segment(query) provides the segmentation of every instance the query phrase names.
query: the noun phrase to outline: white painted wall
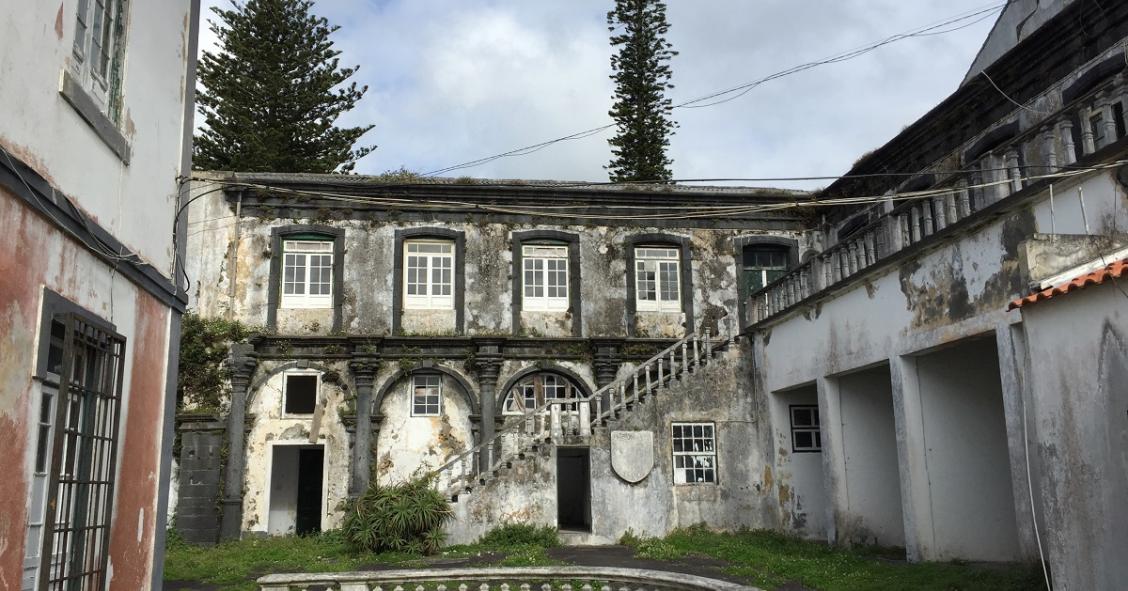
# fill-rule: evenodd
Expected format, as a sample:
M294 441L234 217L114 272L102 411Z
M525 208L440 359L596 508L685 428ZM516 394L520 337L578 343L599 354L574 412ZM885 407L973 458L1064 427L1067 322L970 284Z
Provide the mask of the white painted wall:
M816 387L812 385L797 389L773 393L771 397L771 416L776 453L775 478L777 482L779 501L784 510L782 526L806 538L813 539L825 539L827 534L829 497L824 476L822 452L793 452L790 412L790 405L818 405L818 397Z
M412 378L407 376L393 384L376 412L383 414L376 443L376 452L374 463L377 479L380 484L391 484L408 480L440 466L455 454L474 446L470 418L471 408L460 391L460 386L452 377L443 374L441 416L412 416L411 386Z
M1038 493L1044 496L1046 510L1039 518L1051 561L1054 588L1067 591L1120 589L1128 578L1128 495L1128 362L1128 298L1113 284L1106 282L1021 309L1029 350L1029 381L1034 399L1033 417L1039 434L1037 453L1044 467ZM1128 282L1121 279L1118 286L1128 290Z
M1019 559L1018 538L998 360L994 338L975 340L919 357L916 362L924 440L927 449L925 467L930 485L930 509L933 516L929 560L961 559L1009 561Z
M892 394L889 370L883 367L837 377L840 417L824 417L824 421L835 421L840 432L844 459L845 490L846 504L838 518L840 540L889 546L903 546L905 541Z
M130 142L133 160L125 166L59 93L61 74L72 65L77 2L6 2L0 22L0 75L5 81L5 91L0 93L0 112L5 113L0 127L0 143L70 197L91 217L170 278L174 254L172 236L181 160L190 2L174 0L128 1L121 131Z

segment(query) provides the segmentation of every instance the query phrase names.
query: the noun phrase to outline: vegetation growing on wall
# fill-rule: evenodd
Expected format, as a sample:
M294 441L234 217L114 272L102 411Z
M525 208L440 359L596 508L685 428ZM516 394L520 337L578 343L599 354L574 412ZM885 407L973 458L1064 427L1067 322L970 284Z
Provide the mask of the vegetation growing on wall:
M447 500L432 487L432 480L428 478L419 478L394 485L380 485L375 482L357 499L349 503L343 528L346 539L358 548L373 552L395 551L422 554L434 554L440 550L445 539L442 526L453 514Z
M202 317L195 313L189 312L183 316L181 334L177 389L177 409L203 413L216 413L225 394L227 381L230 377L230 370L225 364L231 344L245 341L259 332L237 321Z

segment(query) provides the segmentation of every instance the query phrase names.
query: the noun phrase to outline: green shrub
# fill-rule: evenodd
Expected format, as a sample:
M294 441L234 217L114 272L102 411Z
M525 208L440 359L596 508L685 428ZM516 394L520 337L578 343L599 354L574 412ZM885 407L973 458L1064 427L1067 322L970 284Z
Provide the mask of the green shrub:
M558 533L556 528L549 526L537 526L529 524L510 523L495 528L486 533L480 540L479 544L485 547L500 548L509 548L521 546L531 546L543 548L551 548L559 545Z
M343 528L345 538L353 545L374 552L393 551L429 554L437 553L446 539L441 526L453 515L450 506L446 499L431 486L431 479L420 478L391 486L379 486L374 483L357 499L349 504Z

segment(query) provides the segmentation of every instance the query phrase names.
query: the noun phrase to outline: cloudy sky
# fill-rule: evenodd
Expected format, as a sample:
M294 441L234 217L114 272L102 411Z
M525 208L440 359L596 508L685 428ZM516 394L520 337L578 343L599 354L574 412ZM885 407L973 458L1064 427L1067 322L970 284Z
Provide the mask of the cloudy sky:
M314 11L342 27L334 36L344 64L360 64L356 79L370 89L356 110L341 118L342 124L375 124L365 140L380 147L357 166L357 173L377 173L401 167L426 172L607 124L612 92L606 12L613 0L316 0ZM675 178L751 178L832 175L845 172L859 155L880 145L955 90L987 34L996 13L957 32L905 39L844 63L822 66L761 85L742 97L714 107L673 111L679 128L670 145ZM1002 3L978 0L668 0L669 40L680 54L672 60L675 104L975 10ZM526 156L502 159L448 175L499 178L606 180L610 131L584 139L560 143ZM826 181L745 183L806 188L826 185ZM205 0L204 19L215 18L208 7L231 0ZM202 48L215 43L204 26Z

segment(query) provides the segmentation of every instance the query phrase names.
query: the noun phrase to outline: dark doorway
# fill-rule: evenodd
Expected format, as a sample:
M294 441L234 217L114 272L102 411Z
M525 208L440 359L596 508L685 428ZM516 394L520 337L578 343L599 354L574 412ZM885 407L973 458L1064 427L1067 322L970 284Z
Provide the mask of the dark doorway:
M296 507L295 534L302 535L320 532L322 505L322 494L324 451L320 448L304 448L299 451L297 496Z
M579 448L557 447L557 481L558 529L591 531L590 456L588 448Z

